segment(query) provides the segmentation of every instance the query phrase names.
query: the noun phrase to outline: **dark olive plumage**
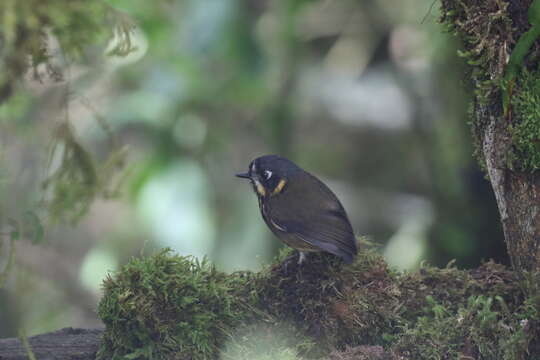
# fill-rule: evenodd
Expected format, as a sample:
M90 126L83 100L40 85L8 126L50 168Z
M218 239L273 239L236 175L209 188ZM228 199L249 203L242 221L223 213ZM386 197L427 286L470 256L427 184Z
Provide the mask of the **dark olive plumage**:
M316 177L305 171L289 160L276 155L266 155L253 160L250 165L247 173L237 174L238 177L250 179L259 201L259 205L263 219L274 234L288 245L300 251L300 261L302 261L305 252L322 251L330 253L340 257L347 263L351 263L357 253L356 240L350 223L343 207L332 191Z

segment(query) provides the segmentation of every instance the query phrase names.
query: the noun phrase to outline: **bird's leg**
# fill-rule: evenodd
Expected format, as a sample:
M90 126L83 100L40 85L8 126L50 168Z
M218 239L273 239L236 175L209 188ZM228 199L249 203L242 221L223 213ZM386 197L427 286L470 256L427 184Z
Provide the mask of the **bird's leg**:
M299 251L299 256L298 265L302 265L302 264L307 258L307 253L305 252Z
M284 272L286 274L288 274L290 265L295 263L295 256L296 254L292 253L294 254L289 255L282 263L280 267Z

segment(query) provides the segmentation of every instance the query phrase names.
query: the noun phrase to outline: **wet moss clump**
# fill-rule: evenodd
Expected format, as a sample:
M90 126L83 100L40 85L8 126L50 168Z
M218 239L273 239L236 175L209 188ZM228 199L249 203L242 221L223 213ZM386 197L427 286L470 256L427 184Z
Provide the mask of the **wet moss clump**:
M235 289L241 289L243 282L241 275L232 277L217 271L214 267L206 262L199 262L190 257L184 257L172 254L168 249L153 256L133 259L114 276L104 280L104 296L99 305L98 314L105 324L106 328L98 358L103 359L125 358L134 359L207 359L214 357L226 334L242 316L242 307L233 294Z
M310 254L307 262L298 266L296 252L286 251L271 265L256 274L248 272L227 274L216 271L213 266L165 251L146 258L134 259L119 272L105 281L105 294L99 306L99 315L107 326L98 358L165 359L317 359L454 359L464 356L480 359L518 360L540 355L540 295L537 275L532 275L526 284L504 266L489 262L476 269L464 271L451 266L441 269L424 266L419 271L403 273L392 270L377 252L363 249L353 264L346 265L330 254Z
M451 358L449 354L459 357L467 357L477 359L523 359L527 357L529 343L532 339L525 326L520 321L521 313L512 314L500 296L490 297L479 295L469 297L465 304L459 303L456 310L452 310L430 298L428 300L428 306L423 309L425 313L419 317L412 327L407 327L393 347L394 351L409 358L418 359L440 359Z
M349 344L368 343L381 343L381 333L389 331L394 323L390 309L394 300L389 294L396 282L397 273L390 270L382 257L373 251L363 251L352 265L346 265L332 255L321 253L310 254L307 262L298 267L296 262L297 256L295 251L284 260L280 259L269 269L258 276L253 290L258 294L258 307L275 318L292 322L299 333L309 338L314 345L310 347L304 346L300 349L300 354L315 357L327 354L332 350ZM373 287L372 291L362 291L366 286Z

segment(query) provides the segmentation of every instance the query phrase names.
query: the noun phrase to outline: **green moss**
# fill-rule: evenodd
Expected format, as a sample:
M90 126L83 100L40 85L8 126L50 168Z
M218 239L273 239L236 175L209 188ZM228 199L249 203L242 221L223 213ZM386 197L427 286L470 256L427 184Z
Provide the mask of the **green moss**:
M288 334L283 336L265 338L274 348L312 358L318 358L335 348L351 342L358 343L365 334L364 342L373 340L381 331L368 331L368 326L352 337L349 331L358 327L350 316L356 309L356 298L346 286L349 281L356 287L371 281L373 276L383 278L390 284L390 273L381 257L370 251L363 253L354 265L343 265L340 260L328 254L310 254L309 261L300 267L297 263L298 253L285 249L272 265L257 274L245 273L225 274L218 272L210 265L197 263L191 258L172 255L168 250L147 258L134 259L117 274L104 281L104 296L99 305L99 315L107 326L100 354L101 359L121 357L196 359L212 358L224 348L225 354L248 354L261 351L260 341L256 339L257 334ZM385 302L381 302L360 320L377 329L383 316L375 313L383 310ZM376 291L360 301L367 306L376 301ZM253 328L265 330L256 332Z
M390 346L393 352L409 358L420 359L455 359L460 358L516 360L529 358L534 354L538 354L538 324L539 318L537 293L526 295L520 289L528 287L502 266L489 262L479 268L469 271L463 271L456 269L426 269L430 274L426 274L418 279L422 285L418 287L420 291L414 301L420 301L415 307L412 302L406 305L408 309L419 309L413 316L408 315L402 331ZM406 281L413 288L416 282ZM425 302L421 299L421 295L425 295ZM416 274L409 274L414 278Z
M357 344L378 344L383 342L382 334L389 332L396 323L394 313L396 298L388 295L396 285L396 272L390 270L381 255L372 250L362 249L355 262L350 265L346 265L332 255L321 253L310 254L307 262L300 267L296 264L297 256L295 252L288 258L284 260L286 267L278 262L258 277L254 288L260 300L257 306L276 319L277 324L284 320L294 324L298 334L304 335L304 346L298 349L300 355L315 358L327 355L331 350ZM369 291L360 291L368 285Z
M234 300L233 289L241 289L244 281L241 274L232 277L216 271L214 267L205 262L198 262L191 258L172 255L168 249L153 256L132 260L114 277L104 280L104 296L99 305L98 313L106 326L102 347L99 353L99 359L132 358L177 359L206 359L213 358L224 339L228 330L242 317L241 305Z
M407 328L392 349L398 353L414 359L442 359L461 358L515 360L528 358L528 345L532 338L520 318L520 312L512 313L501 297L488 297L480 295L469 297L466 304L460 304L454 311L448 308L432 299L428 298L429 307L424 309L425 315L419 317L413 327Z
M324 254L310 254L308 262L299 267L297 263L298 255L294 252L282 262L278 262L258 276L254 289L259 300L256 305L273 319L278 326L294 324L295 336L305 345L300 348L301 355L308 355L314 358L327 352L330 347L335 343L338 336L338 325L336 317L332 312L332 306L340 297L339 293L344 280L337 274L342 267L341 262L333 256ZM316 343L308 338L318 338Z
M527 12L528 14L528 21L531 25L531 27L520 35L512 51L507 65L505 71L504 80L501 85L502 91L502 100L504 115L506 118L509 114L511 94L516 77L522 69L526 58L530 51L532 46L539 37L540 35L540 0L532 0Z
M508 12L508 2L496 0L466 0L462 1L448 0L441 0L441 14L440 21L447 31L461 40L463 49L458 51L458 55L463 58L468 65L469 74L464 77L469 79L474 93L474 101L471 105L469 113L471 126L475 147L474 154L483 169L485 166L482 149L482 143L486 121L476 116L477 106L492 105L500 101L501 83L504 74L507 46L513 43L514 28Z
M475 142L475 155L485 169L482 146L486 124L490 117L481 115L488 109L492 115L499 116L508 123L508 134L512 141L506 155L506 166L514 171L532 172L540 169L540 87L539 72L530 70L538 67L540 44L536 39L539 31L539 2L516 2L512 3L498 0L441 0L441 21L448 31L462 40L463 50L458 51L459 55L464 58L469 66L469 77L474 90L474 98L470 113L472 130Z
M424 359L457 359L460 354L480 359L521 359L527 354L540 356L540 298L537 286L539 276L534 276L525 284L503 266L489 262L474 270L464 271L451 267L440 269L425 266L417 272L400 274L388 268L383 258L373 250L363 249L354 263L348 266L329 254L310 254L307 262L299 267L296 253L289 250L282 252L275 263L258 273L219 273L211 265L165 251L153 256L133 260L118 273L104 282L105 294L99 306L99 315L107 326L99 358L212 359L323 359L334 353L334 358L347 359L360 354L388 352L405 358Z
M517 90L512 96L511 101L513 114L509 129L512 139L512 148L509 155L509 167L515 170L532 172L540 169L540 71L533 72L523 71L518 83Z
M448 32L461 39L464 50L458 50L458 55L463 58L470 67L472 82L476 97L481 102L488 102L494 91L498 91L500 79L502 78L504 68L500 62L502 58L501 47L511 42L512 30L512 22L507 11L508 3L497 0L467 0L463 1L447 0L441 0L441 16L440 21Z
M275 359L284 360L296 360L301 358L299 354L299 349L313 347L312 342L302 344L303 341L308 340L304 335L298 335L296 327L291 324L283 324L280 326L264 321L258 323L240 327L227 341L220 354L220 359L225 360L271 360Z

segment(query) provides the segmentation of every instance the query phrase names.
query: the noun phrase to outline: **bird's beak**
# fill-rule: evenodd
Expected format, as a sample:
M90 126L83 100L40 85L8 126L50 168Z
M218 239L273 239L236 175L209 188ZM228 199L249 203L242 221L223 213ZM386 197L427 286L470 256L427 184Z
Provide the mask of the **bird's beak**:
M249 174L250 173L240 173L236 174L237 177L242 178L249 179L251 178Z

